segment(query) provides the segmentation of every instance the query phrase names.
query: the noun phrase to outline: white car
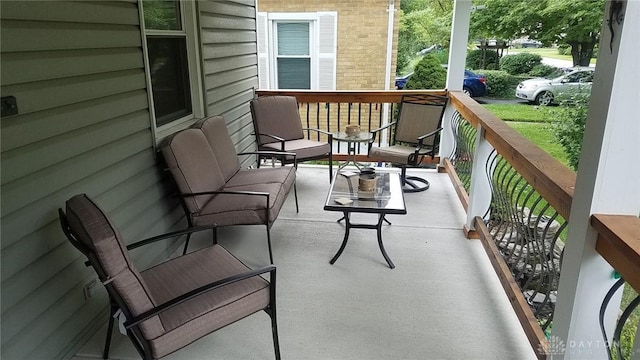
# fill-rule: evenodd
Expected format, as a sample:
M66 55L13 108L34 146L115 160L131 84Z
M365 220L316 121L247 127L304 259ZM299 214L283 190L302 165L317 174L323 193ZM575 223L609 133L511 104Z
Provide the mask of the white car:
M558 103L575 101L577 99L586 99L590 96L594 73L594 68L578 68L566 74L552 78L538 78L526 80L517 85L516 96L521 99L527 100L538 105L548 105L552 103Z

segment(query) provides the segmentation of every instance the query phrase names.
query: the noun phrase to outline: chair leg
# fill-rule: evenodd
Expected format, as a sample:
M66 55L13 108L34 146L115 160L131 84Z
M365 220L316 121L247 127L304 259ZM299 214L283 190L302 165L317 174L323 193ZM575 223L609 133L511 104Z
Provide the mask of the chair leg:
M117 311L117 306L112 302L114 301L110 301L110 309L109 320L103 353L103 359L108 359L109 355L110 345L111 342L114 323L114 316Z
M333 176L332 163L333 163L332 158L332 154L330 154L329 157L329 172L330 184L332 181Z
M269 316L271 320L272 336L273 338L275 357L276 360L281 360L277 327L276 302L276 271L275 269L271 272L270 279L270 302L269 306L264 310Z
M299 213L299 207L298 202L297 189L296 182L294 179L294 193L296 208L296 213Z
M404 193L411 193L424 191L430 188L430 183L425 179L419 177L413 176L406 176L406 167L403 166L401 169L401 185ZM415 184L415 182L422 183L422 185L418 184Z
M187 252L190 239L191 235L191 233L190 233L188 234L187 235L187 239L186 237L185 245L183 250L183 254L181 255L185 255Z
M214 227L212 230L213 234L212 235L213 246L214 245L218 244L217 229L217 227Z
M268 248L269 252L270 264L274 264L272 252L271 240L270 233L270 228L269 223L266 224L267 230L267 234Z

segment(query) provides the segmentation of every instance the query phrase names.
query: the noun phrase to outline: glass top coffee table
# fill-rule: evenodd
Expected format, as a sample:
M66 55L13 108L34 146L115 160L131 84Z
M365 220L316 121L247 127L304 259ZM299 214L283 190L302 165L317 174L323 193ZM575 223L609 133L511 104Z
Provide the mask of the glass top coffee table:
M343 241L340 248L330 262L332 265L339 258L347 244L351 228L377 230L377 238L380 250L390 268L395 267L385 250L382 240L381 232L383 222L391 223L384 217L388 214L395 214L402 215L407 213L399 173L377 171L375 191L369 192L362 192L358 190L359 184L359 174L355 172L344 172L338 171L332 183L325 203L324 210L342 212L344 216L337 221L345 220L346 227ZM350 213L371 213L378 214L377 224L355 224L350 222Z

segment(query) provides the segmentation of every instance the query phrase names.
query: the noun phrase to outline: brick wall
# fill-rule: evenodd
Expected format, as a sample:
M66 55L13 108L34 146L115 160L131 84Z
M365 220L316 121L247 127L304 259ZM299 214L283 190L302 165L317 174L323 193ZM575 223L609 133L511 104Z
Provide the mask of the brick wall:
M345 1L301 0L258 0L258 12L301 12L338 11L338 31L336 85L336 90L383 90L385 85L385 77L388 13L388 0L349 0ZM394 18L394 28L392 62L390 79L386 79L389 83L390 88L394 90L394 81L396 65L398 23L398 10ZM399 9L399 1L396 1L396 9Z

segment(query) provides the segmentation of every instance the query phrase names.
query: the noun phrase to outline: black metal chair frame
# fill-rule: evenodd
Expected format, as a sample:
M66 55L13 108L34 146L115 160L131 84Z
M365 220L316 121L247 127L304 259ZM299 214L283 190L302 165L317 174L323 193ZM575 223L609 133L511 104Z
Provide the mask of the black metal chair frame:
M423 160L427 157L434 158L438 150L440 134L443 129L442 125L442 121L448 98L447 96L425 94L421 95L403 95L396 120L386 125L370 131L373 135L371 140L368 145L369 154L376 139L377 134L386 129L390 129L394 136L389 136L389 146L394 145L401 142L396 140L396 128L401 118L403 105L407 103L428 106L442 106L437 127L435 130L417 137L415 143L407 143L408 145L415 146L414 152L408 156L407 164L399 163L392 163L392 165L401 168L401 181L403 188L403 192L408 193L425 191L430 187L430 183L426 179L415 176L407 176L406 171L408 167L421 167ZM424 144L425 140L434 136L433 146ZM417 181L422 184L416 184Z
M276 268L273 264L240 274L234 275L198 288L157 306L150 310L135 317L128 311L123 301L118 295L110 284L104 270L100 267L95 254L78 240L72 233L63 209L58 209L60 223L64 233L73 246L81 252L87 259L84 265L93 267L108 293L110 302L110 311L109 320L103 353L103 359L108 359L114 323L114 316L118 309L121 309L127 319L124 325L127 335L143 359L151 359L150 350L145 341L139 326L142 322L151 318L186 301L212 290L220 288L233 283L263 274L270 273L270 303L264 310L269 316L271 320L272 334L274 345L275 359L280 360L280 354L276 316ZM152 237L127 245L127 250L132 250L158 241L185 235L189 236L196 232L215 229L215 225L211 226L205 226L193 227Z

